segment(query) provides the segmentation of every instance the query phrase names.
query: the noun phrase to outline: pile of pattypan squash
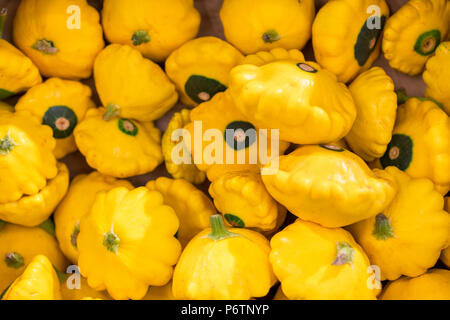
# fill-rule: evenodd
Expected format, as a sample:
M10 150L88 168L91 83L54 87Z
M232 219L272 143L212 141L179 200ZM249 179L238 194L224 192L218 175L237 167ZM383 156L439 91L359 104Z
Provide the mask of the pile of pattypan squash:
M105 0L101 1L73 0L21 0L14 13L0 7L0 300L247 300L260 298L278 300L450 300L450 2L446 0L409 0L394 9L389 0L258 0L218 0L214 30L203 30L202 18L215 6L192 0ZM420 90L400 85L400 74L421 84Z

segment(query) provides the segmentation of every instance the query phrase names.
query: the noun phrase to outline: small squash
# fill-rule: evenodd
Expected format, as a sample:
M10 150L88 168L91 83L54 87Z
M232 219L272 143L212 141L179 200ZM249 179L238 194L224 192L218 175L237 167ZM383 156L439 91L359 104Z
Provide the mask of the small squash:
M179 226L179 221L173 209L163 204L163 197L159 192L151 191L144 187L138 188L131 191L123 187L119 187L106 192L99 192L90 212L81 218L80 231L78 238L79 260L80 272L87 278L89 286L96 290L106 290L115 300L132 299L137 300L141 299L146 295L149 285L158 286L166 285L171 280L174 265L178 260L181 250L181 246L175 236Z
M193 106L210 100L214 95L227 89L231 69L240 63L244 57L236 48L221 39L214 37L202 37L187 42L179 48L172 52L165 64L168 77L174 82L180 95L183 104Z
M48 180L47 185L36 194L32 195L24 195L23 197L16 201L5 203L0 203L0 219L12 223L30 227L36 226L42 223L50 217L54 210L67 192L69 184L69 172L67 166L63 163L57 163L58 173L55 178Z
M417 179L411 178L405 173L395 167L389 167L385 171L394 178L398 187L398 191L394 199L388 207L376 216L352 225L349 229L357 241L363 248L367 254L372 264L379 266L381 273L381 280L395 280L404 275L414 277L421 275L436 264L441 252L447 245L447 241L450 237L450 214L443 210L443 197L435 190L432 182L427 179Z
M261 66L267 64L271 62L287 60L293 60L299 62L305 62L305 58L303 54L300 50L296 49L292 49L288 50L283 48L275 48L268 51L261 51L251 55L247 55L241 63L242 65L249 64L257 66Z
M410 0L405 4L387 21L384 33L382 47L385 57L388 61L391 67L409 75L417 75L422 72L427 61L442 41L446 39L449 30L450 8L450 3L446 0Z
M279 157L279 169L276 174L261 176L268 191L276 200L301 219L314 222L326 227L342 227L373 216L385 209L393 199L396 191L396 185L391 177L381 170L372 171L361 158L346 150L331 145L303 146L288 155Z
M57 78L52 78L41 84L36 86L31 89L20 99L16 105L15 110L27 110L40 120L43 124L51 127L53 131L53 136L56 140L56 146L54 153L58 160L77 150L73 135L73 131L78 123L81 122L89 108L94 108L96 104L91 100L92 90L87 86L75 81L62 80Z
M299 219L274 236L270 243L272 250L270 254L270 260L275 274L280 281L283 292L288 299L297 300L375 300L379 290L368 285L370 262L363 250L355 241L350 233L340 228L330 229Z
M130 182L123 180L116 180L115 178L103 175L98 172L94 172L88 175L80 175L74 178L66 195L59 205L54 215L56 236L62 251L72 263L77 264L79 252L78 251L77 240L80 230L80 219L89 212L94 202L97 193L101 191L107 191L117 187L124 187L130 190L134 188Z
M144 300L176 300L172 292L172 281L167 284L167 285L160 287L150 287L147 294L143 299Z
M450 300L450 271L443 269L431 269L427 273L415 278L404 277L398 280L389 283L386 287L381 296L381 300Z
M61 300L60 286L58 277L53 265L47 257L43 255L36 255L26 268L21 276L17 278L3 295L2 300Z
M315 5L314 0L306 0L302 1L292 0L261 0L257 1L247 0L224 0L220 12L220 16L224 29L226 39L243 53L250 54L263 50L269 50L277 47L281 47L287 49L299 49L303 48L311 36L311 30L312 24L315 14Z
M177 237L183 247L197 234L209 226L209 220L210 216L216 214L216 210L213 203L205 194L190 183L184 180L175 180L163 177L161 177L156 180L149 181L146 186L151 191L157 191L162 194L165 204L171 207L175 212L180 222L179 229L177 233Z
M81 153L85 156L88 163L91 167L96 169L103 174L119 178L125 178L145 174L151 172L163 162L163 158L160 144L161 132L156 128L152 122L139 122L123 118L115 117L109 120L104 120L103 116L105 112L104 108L90 109L85 118L75 129L74 134L76 143Z
M0 16L0 95L0 101L21 92L25 91L34 86L42 82L42 79L38 69L30 59L8 42L2 38L3 30L7 12L7 9L1 9Z
M275 229L277 225L279 215L283 215L286 209L278 204L267 191L263 183L259 173L252 173L239 172L224 174L212 182L209 188L209 192L214 201L216 207L223 215L228 224L236 228L254 228L260 231L271 231Z
M306 144L329 143L343 138L350 130L356 118L356 109L350 92L344 84L338 82L333 74L312 62L298 62L294 60L284 60L266 64L260 67L252 65L242 65L234 68L230 75L230 93L238 110L260 129L279 129L280 139L286 141L299 144Z
M428 178L433 181L438 191L444 196L450 189L450 117L433 102L415 98L411 98L403 105L398 108L396 124L393 131L393 137L387 148L386 153L373 165L382 167L395 166L404 171L412 177L419 178Z
M106 37L111 43L125 44L133 47L138 50L147 58L157 61L162 61L168 57L170 53L187 41L193 38L197 35L200 26L201 18L199 13L194 6L193 0L172 0L168 1L152 0L130 0L126 1L118 0L105 0L103 4L102 17L102 22Z
M450 115L450 41L442 42L437 48L434 56L433 56L427 61L425 70L423 74L423 80L425 81L427 88L425 94L425 96L440 102L448 115ZM449 7L449 12L450 10L450 4Z
M17 201L25 195L35 195L46 186L47 180L55 178L58 172L55 158L53 152L55 145L55 141L52 135L52 130L48 127L43 125L28 112L18 112L14 113L4 112L0 112L0 177L0 203L7 203Z
M35 256L41 254L46 256L58 270L65 270L67 265L67 261L60 249L54 235L54 230L42 226L30 228L6 223L0 230L0 275L0 293L4 291L11 283L23 273L26 267L32 260ZM54 227L53 223L49 220L47 224Z
M327 2L319 11L313 25L312 34L312 39L315 57L317 62L324 68L334 73L341 82L347 83L362 71L367 70L380 55L381 47L381 42L380 38L386 21L389 16L389 8L385 0L333 0Z
M268 293L270 288L275 284L276 280L269 262L270 249L268 240L257 232L245 229L226 229L221 215L211 216L211 228L206 229L191 240L183 252L175 269L173 280L173 294L176 299L197 300L248 300L253 297L264 297Z
M174 106L178 99L178 95L173 84L169 80L165 73L158 65L147 59L143 58L141 53L137 50L129 46L125 45L112 44L107 47L97 56L94 67L94 74L95 82L98 93L103 105L107 107L108 113L104 115L106 118L116 115L141 121L150 121L158 119Z
M86 0L23 0L18 7L14 21L13 30L14 43L34 62L45 77L57 77L69 79L85 79L91 76L95 58L104 46L102 27L99 22L99 14L97 10L89 5Z
M199 170L193 162L192 156L189 157L189 163L175 161L173 153L177 151L176 146L183 142L183 136L178 134L186 126L191 122L190 117L191 110L187 109L183 109L179 112L176 112L172 117L165 132L162 137L162 150L165 162L165 166L169 174L176 179L184 179L194 184L200 184L204 182L206 178L206 174L202 171ZM187 150L177 150L180 152L176 155L182 159L181 151L186 152L190 152Z
M367 161L372 161L383 156L392 137L392 133L396 119L397 101L397 97L394 91L394 84L391 78L379 67L373 67L356 78L349 87L356 105L357 111L357 115L356 120L351 130L345 139L354 152Z

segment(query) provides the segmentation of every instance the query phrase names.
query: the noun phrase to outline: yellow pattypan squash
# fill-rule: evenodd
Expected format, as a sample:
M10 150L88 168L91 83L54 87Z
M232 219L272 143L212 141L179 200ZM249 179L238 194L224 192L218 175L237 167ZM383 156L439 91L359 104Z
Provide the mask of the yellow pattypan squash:
M274 236L270 243L272 250L270 254L270 260L275 274L281 283L282 289L287 298L294 300L371 300L375 299L379 291L375 288L371 288L368 284L370 262L363 250L354 240L350 233L340 228L330 229L299 219Z
M16 111L26 110L33 114L43 124L50 126L53 131L53 136L56 140L56 146L54 153L58 160L69 154L77 150L73 135L72 134L76 126L84 117L88 109L96 106L91 99L92 94L91 89L87 86L75 81L63 80L56 78L52 78L41 84L36 86L29 90L18 102L15 107Z
M450 300L450 270L440 269L432 269L425 274L415 278L404 277L398 280L392 282L387 285L381 296L382 301L383 300Z
M422 72L429 57L434 53L440 42L445 40L449 30L450 8L450 4L448 0L410 0L405 4L388 20L384 31L382 48L385 56L391 67L409 75L416 75Z
M24 195L34 195L47 185L47 179L53 179L57 174L56 160L53 154L55 146L55 141L52 135L52 131L49 127L41 125L29 112L18 112L14 113L4 112L0 112L0 177L0 203L5 203L17 201Z
M319 11L313 25L312 34L312 39L315 57L317 62L324 68L334 73L340 81L346 83L351 80L360 72L368 69L379 56L381 49L381 42L380 38L386 21L389 15L389 8L385 0L330 0Z
M54 235L54 227L53 223L49 219L46 223L38 227L29 228L6 223L0 230L0 262L0 293L4 291L14 280L22 274L26 267L36 255L42 254L48 258L57 269L62 270L66 270L67 262L59 247Z
M342 227L376 215L387 207L394 197L396 190L396 185L391 177L381 170L371 171L364 161L349 151L330 145L304 146L285 156L281 156L279 160L279 169L276 174L262 176L265 185L270 194L290 211L301 219L314 222L326 227Z
M427 88L425 94L425 96L440 102L448 115L450 115L450 42L442 42L437 48L434 56L433 56L427 61L425 70L423 74L423 80L425 81ZM450 4L449 9L450 11Z
M443 210L443 197L435 190L431 181L427 179L417 179L411 178L405 173L394 167L389 167L385 171L394 178L398 186L398 191L394 199L388 207L377 215L349 227L356 240L363 248L369 257L372 264L379 266L381 273L381 280L396 280L402 275L414 277L424 273L427 269L433 267L439 258L442 249L447 246L447 240L450 236L450 214Z
M252 65L243 65L235 67L230 73L230 93L238 109L256 126L261 129L280 129L280 140L301 144L329 143L343 138L350 130L356 117L356 109L350 92L344 84L338 82L333 74L326 70L320 68L315 62L298 62L294 60L285 60L269 63L260 67Z
M444 196L450 189L450 117L433 102L429 101L422 101L416 98L411 98L403 105L398 108L396 124L394 128L392 139L388 146L385 154L373 165L383 167L394 166L408 173L411 177L420 178L428 178L433 181L437 190Z
M26 268L21 276L17 278L3 295L2 300L61 300L60 286L58 277L53 265L47 257L43 255L36 255Z
M193 160L200 170L206 172L209 180L213 181L225 173L232 172L260 172L260 164L265 164L275 156L276 150L280 155L288 148L289 144L285 142L277 140L270 131L262 132L251 123L235 106L228 91L214 95L212 100L201 104L191 111L191 122L185 127L190 135L191 141L183 140L182 145L193 152L183 152L188 154L190 160L193 155ZM202 135L211 129L214 130L215 135L208 141ZM251 155L257 159L249 159ZM258 150L263 147L267 150ZM203 142L199 146L199 141Z
M226 229L221 215L211 216L211 228L206 229L191 240L183 252L175 269L172 290L176 299L202 300L247 300L253 297L263 297L267 295L271 287L275 284L276 280L269 262L270 249L268 240L257 232L245 229Z
M241 63L243 56L240 52L231 45L221 39L214 37L202 37L187 42L179 48L172 52L165 64L168 77L174 82L180 95L183 104L194 106L211 99L214 95L227 89L229 78L229 74L232 68Z
M150 287L147 294L142 300L176 300L172 292L172 282L170 282L166 285L161 287Z
M173 209L163 204L164 198L159 192L151 191L144 187L138 188L131 191L123 187L98 193L90 212L81 218L80 231L78 238L79 260L80 271L88 280L88 285L97 290L106 289L113 298L118 300L129 299L140 300L146 295L149 285L162 286L168 283L172 276L173 266L178 260L181 250L181 246L175 236L179 226L179 221Z
M260 231L270 231L275 229L277 225L279 215L283 215L286 209L278 204L267 191L263 183L259 173L252 173L238 172L225 174L212 182L209 188L209 192L219 212L221 212L228 224L236 228L254 228Z
M154 0L130 0L126 1L118 0L105 0L103 4L102 21L106 37L111 43L115 43L124 44L132 46L138 50L146 57L156 61L162 61L169 56L170 53L184 43L197 35L201 20L199 12L195 9L193 0L172 0L168 1Z
M103 175L98 172L94 172L88 175L80 175L74 178L66 195L59 205L54 215L56 236L62 251L71 262L76 264L78 260L77 238L80 231L80 221L83 216L89 212L98 192L110 190L117 187L124 187L130 189L134 189L130 182L123 180L116 180L115 178Z
M349 87L356 105L357 111L357 115L356 120L350 132L345 138L352 150L366 161L372 161L383 156L392 137L392 133L396 119L397 101L397 97L394 91L394 84L391 78L379 67L373 67L356 78Z
M81 153L85 156L87 161L90 166L98 170L102 174L123 178L145 174L152 171L162 163L163 159L160 143L161 133L152 122L143 122L141 123L127 119L115 117L109 120L104 120L103 116L105 112L104 108L90 109L86 115L85 119L75 128L74 134L76 143Z
M178 163L174 161L173 152L179 151L178 156L182 157L181 151L188 153L188 150L178 150L175 148L183 142L183 136L178 134L186 126L191 122L190 117L190 109L183 109L179 112L174 113L169 123L167 128L162 137L162 150L165 162L165 166L169 174L176 179L184 179L194 184L200 184L204 182L206 178L206 174L198 169L194 163L192 157L189 157L191 163L183 163L185 162Z
M205 194L190 183L184 180L175 180L163 177L161 177L156 180L149 181L146 186L151 191L157 191L162 194L165 204L171 207L175 212L180 222L179 229L177 233L177 237L183 247L197 234L209 226L209 220L210 216L216 214L216 210L211 200Z
M36 194L32 195L24 195L23 197L16 201L5 203L0 203L0 219L8 222L30 227L36 226L47 220L67 192L69 184L69 172L67 166L63 163L57 163L58 172L57 176L47 181L47 185Z
M299 49L303 48L311 36L311 30L312 24L315 14L315 7L314 0L306 0L302 1L292 0L261 0L257 1L249 0L224 0L220 12L220 16L224 29L226 39L244 53L249 54L255 53L262 50L269 50L277 47L281 47L287 49Z
M267 64L271 62L287 60L293 60L299 62L306 62L303 54L300 50L296 49L292 49L288 50L283 48L275 48L268 51L261 51L254 54L248 55L242 60L242 65L249 64L257 66L261 66Z
M38 69L30 59L8 42L2 39L4 24L6 19L7 9L2 9L0 13L0 101L21 92L25 91L30 88L42 82L42 79Z
M94 67L94 73L96 88L102 102L107 108L108 113L104 115L108 117L116 115L141 121L150 121L155 120L161 117L176 104L178 97L175 87L170 81L162 69L156 64L149 60L144 58L138 50L126 45L113 44L105 48L97 57Z
M79 274L73 275L76 279L72 280L69 275L62 280L61 287L62 300L112 300L105 291L99 291L95 290L88 285L87 279L83 277Z
M97 10L89 5L86 0L23 0L18 7L14 21L13 36L15 44L34 62L45 77L57 77L71 79L90 78L95 58L104 46L102 28L99 22L99 14Z

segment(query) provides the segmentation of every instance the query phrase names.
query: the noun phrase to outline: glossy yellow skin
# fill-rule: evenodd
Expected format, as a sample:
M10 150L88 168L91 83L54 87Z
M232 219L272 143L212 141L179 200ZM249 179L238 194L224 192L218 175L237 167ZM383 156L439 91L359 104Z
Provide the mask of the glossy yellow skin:
M92 93L91 89L87 86L75 81L63 80L56 78L51 78L43 83L32 88L18 101L15 108L17 111L26 110L33 114L40 122L49 108L56 106L65 106L72 110L77 117L78 122L82 121L88 109L96 107L94 103L91 99ZM69 137L61 139L56 139L56 146L54 153L58 160L69 154L77 150L73 135L72 133Z
M425 94L426 97L434 99L442 104L448 115L450 115L450 83L448 80L450 77L450 42L448 41L440 44L436 50L435 55L428 60L423 75L423 79L427 86Z
M175 163L173 160L172 153L178 144L183 141L183 137L176 137L172 140L174 134L176 134L176 131L182 129L191 122L190 117L190 109L182 109L181 111L175 113L169 123L167 128L162 137L162 150L165 162L165 167L171 176L176 179L184 179L194 184L200 184L204 182L206 178L206 174L202 171L199 170L193 162L191 156L191 163Z
M61 285L61 292L63 300L112 300L105 291L97 291L91 288L88 284L86 278L80 276L79 289L75 288L71 289L69 288L68 283L64 282ZM75 284L68 279L67 280L71 286Z
M283 48L275 48L268 51L261 51L251 55L247 55L241 63L242 65L249 64L257 66L261 66L267 64L271 62L287 60L293 60L299 62L304 62L305 60L303 53L297 49L292 49L288 50Z
M80 229L78 240L80 272L88 279L88 285L97 290L107 289L108 293L116 300L131 299L137 300L141 299L146 295L149 285L162 286L168 283L171 279L173 270L172 266L177 262L181 252L181 245L174 236L179 226L179 221L173 209L163 204L163 197L159 192L151 191L144 187L138 188L131 191L122 187L98 193L90 212L81 218ZM119 241L116 251L111 251L104 243L106 235L112 233L118 237Z
M326 227L342 227L373 216L383 211L393 199L396 191L396 185L391 177L381 170L371 171L363 160L354 154L344 149L329 150L319 146L304 146L285 156L280 157L279 170L275 175L268 175L262 176L263 182L272 197L301 219L314 222Z
M149 181L146 186L151 191L158 191L164 197L164 204L170 206L175 212L180 222L180 226L177 234L177 238L183 247L197 234L209 226L209 220L210 216L216 214L216 210L213 203L205 194L190 183L184 180L175 180L163 177L161 177L156 180Z
M433 267L439 258L441 252L447 245L447 240L450 236L450 214L443 210L443 197L435 190L431 181L427 179L417 179L411 178L405 173L395 167L388 167L385 171L394 178L398 187L398 191L393 201L382 213L388 220L394 234L382 237L376 231L376 218L372 217L349 227L356 240L363 248L367 254L372 264L379 266L381 270L381 280L395 280L403 275L415 277L425 273L427 269Z
M35 256L41 254L46 256L58 270L65 270L68 262L60 250L57 242L54 236L45 231L39 227L29 228L11 224L6 224L0 231L0 256L2 260L0 262L0 292L2 292L16 279L23 273L26 267L32 260ZM16 268L9 266L5 261L5 256L9 253L18 253L23 259L23 266Z
M306 62L306 67L318 72L310 72L300 69L296 60L286 60L269 63L260 67L252 65L244 65L234 68L230 75L230 93L238 109L258 128L279 129L281 140L299 144L329 143L343 138L350 130L356 117L356 108L349 90L344 84L338 82L332 73L319 67L315 62Z
M187 41L195 37L198 32L201 20L199 12L195 9L193 0L173 0L169 1L151 0L142 1L140 0L123 1L119 0L104 0L102 15L102 22L106 37L112 43L126 44L135 48L141 52L146 57L156 61L162 61L169 56L170 53ZM134 45L132 40L133 36L136 31L146 31L149 37L149 42Z
M230 214L234 215L242 220L246 228L254 228L261 231L270 231L276 228L279 215L283 215L286 210L275 201L267 191L262 181L260 173L251 173L239 172L225 174L212 182L209 188L209 192L214 201L216 207L223 215Z
M124 187L130 190L134 188L130 182L123 180L118 180L112 177L106 176L98 172L94 172L88 175L80 175L74 178L66 195L59 205L54 215L55 227L55 232L61 249L65 255L72 263L77 264L79 253L77 247L77 235L75 231L79 226L81 218L89 212L95 200L97 193L103 191L107 191L117 187Z
M446 38L449 30L450 8L449 2L445 0L410 0L404 5L388 20L384 31L382 48L385 56L391 67L404 73L410 75L416 75L422 72L426 63L432 52L428 55L419 54L414 48L419 36L424 33L433 30L439 30L441 34L440 38L442 42Z
M125 178L145 174L151 172L163 162L163 158L160 144L161 132L156 128L152 122L142 122L132 121L125 119L114 118L108 121L103 120L104 108L98 108L89 110L84 120L75 128L74 134L76 143L81 153L85 156L88 163L91 167L96 169L103 174L119 178ZM121 131L120 126L122 120L131 127L130 128L137 129L137 134L133 136Z
M382 300L450 300L450 271L443 269L432 269L426 273L416 278L410 278L404 277L388 284L381 297Z
M52 135L52 131L49 127L41 125L29 112L17 112L15 113L3 112L0 115L0 139L4 139L8 134L15 145L9 153L4 155L0 155L0 176L4 177L0 181L0 203L7 203L17 201L25 195L35 195L46 186L48 179L53 179L57 174L56 160L53 154L53 150L55 147L55 141Z
M269 262L270 249L268 240L258 233L251 230L234 228L227 230L239 236L218 240L213 240L207 237L212 231L208 228L194 237L183 252L175 269L173 280L173 294L176 299L193 300L248 300L254 297L262 297L267 295L271 286L275 284L276 280Z
M0 204L0 220L29 227L37 226L49 218L52 213L67 192L69 184L69 172L67 166L63 163L58 163L58 173L55 178L48 180L47 185L36 194L31 196L25 195L17 201Z
M372 161L383 156L391 139L396 117L397 103L397 96L394 90L394 84L391 78L379 67L373 67L356 78L349 87L356 105L357 111L357 115L356 120L351 130L345 139L354 152L367 161Z
M61 300L60 285L57 275L49 259L43 255L36 255L29 264L21 276L16 279L3 296L2 300Z
M228 125L236 121L240 121L249 122L248 118L243 115L235 106L227 90L214 96L213 100L201 104L191 111L191 122L185 128L190 133L191 141L190 146L186 143L187 150L192 150L191 153L194 158L195 163L200 170L206 172L208 178L211 182L225 173L232 172L251 172L256 173L260 172L261 162L266 162L274 157L272 154L272 139L277 139L272 136L270 131L266 131L267 149L267 159L261 158L260 154L264 151L259 150L260 141L258 128L256 128L258 139L252 146L256 145L258 158L254 165L249 160L250 148L243 149L238 151L228 145L225 140L224 135ZM217 155L215 160L206 158L212 154L209 150L214 141L203 141L201 150L197 146L199 139L198 134L195 133L194 121L201 121L203 133L210 129L216 129L222 132L220 138L223 142L223 152L221 156ZM279 154L283 154L290 144L280 141L279 144ZM234 164L227 163L227 152L233 155L234 159ZM240 164L237 159L245 159L245 164ZM203 157L200 159L195 159L195 153Z
M381 51L381 39L373 38L367 49L363 48L360 50L367 50L369 54L365 62L361 65L356 57L355 46L358 42L358 37L362 29L370 17L374 16L378 17L385 16L387 20L389 14L389 8L385 0L333 0L327 2L319 11L314 22L312 30L312 39L315 57L317 62L324 68L334 73L340 81L346 83L351 80L360 72L368 69L379 56ZM376 6L379 12L374 11L369 8L372 6Z
M443 110L439 108L436 104L430 101L421 101L415 98L411 98L403 105L398 108L396 124L393 131L394 134L403 134L409 136L413 142L413 156L408 168L404 171L412 177L419 178L427 178L433 181L437 190L444 196L450 189L450 119ZM380 166L379 160L374 166Z
M96 87L100 98L104 106L111 104L117 105L121 116L141 121L151 121L160 118L170 109L174 106L178 99L178 95L174 86L160 67L151 61L143 57L139 51L129 46L125 45L112 44L107 47L97 56L94 67L94 75Z
M172 292L172 282L169 282L168 284L162 287L150 287L147 294L143 299L144 300L176 300Z
M361 248L354 240L350 233L340 228L332 229L325 228L313 223L303 221L299 219L274 236L270 243L272 250L270 254L270 260L274 271L281 284L283 292L288 299L297 300L374 300L379 290L369 288L368 281L370 275L367 271L370 265L369 259ZM354 250L351 260L345 264L335 265L338 252L337 247L338 243L346 243Z
M97 10L89 5L86 0L25 0L20 3L14 20L13 33L14 42L37 66L44 77L56 77L71 79L89 78L92 73L92 69L96 55L101 51L104 46L102 27L99 22L99 14ZM53 42L58 51L52 54L34 49L35 42L43 39ZM80 23L79 28L74 23L78 18ZM70 11L74 6L79 8L75 11Z
M244 57L238 50L228 43L216 37L201 37L187 42L171 53L165 64L165 69L168 76L176 86L183 104L191 106L199 105L186 94L185 85L191 75L198 75L213 79L228 87L229 79L229 74L232 68L241 63ZM209 99L198 97L202 100L207 101L213 98L209 95Z
M312 24L315 14L315 5L313 0L298 1L294 0L279 0L275 1L267 0L260 0L256 2L251 0L224 0L220 13L220 17L223 25L227 41L232 44L245 54L251 54L263 50L269 50L277 47L281 47L287 49L302 49L311 36L311 30ZM263 37L266 32L275 31L279 39L273 37L271 41L264 41Z
M6 40L0 39L0 73L2 76L0 79L0 89L6 90L14 94L25 91L30 88L42 82L42 79L38 69L30 59L8 42Z

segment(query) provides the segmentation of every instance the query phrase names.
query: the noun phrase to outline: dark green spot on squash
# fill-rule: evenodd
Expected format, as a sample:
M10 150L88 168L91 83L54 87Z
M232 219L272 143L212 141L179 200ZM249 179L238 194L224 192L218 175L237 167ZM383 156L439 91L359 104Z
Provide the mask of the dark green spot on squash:
M132 37L132 41L133 45L137 46L142 44L150 42L150 37L147 31L141 30L139 30L134 33Z
M111 231L105 234L104 235L103 245L105 246L107 250L113 253L117 253L118 249L119 249L120 239L112 230Z
M339 152L344 152L345 150L345 149L332 145L318 145L322 148L330 151Z
M73 132L78 122L78 118L73 110L66 106L53 106L47 110L43 117L42 124L49 126L53 129L53 137L56 139L63 139L69 137Z
M379 39L382 31L384 27L386 20L386 16L382 15L381 17L369 17L364 23L358 35L356 43L354 47L354 54L355 58L360 66L363 66L367 61L374 50ZM369 28L372 19L380 19L379 27Z
M251 123L243 121L236 121L229 124L226 128L224 134L224 138L227 144L232 148L237 151L243 150L248 148L252 145L257 141L257 136L256 129Z
M0 155L8 155L14 148L17 145L10 136L9 133L2 139L0 139Z
M224 214L224 216L228 223L232 226L238 228L244 228L245 226L245 224L243 220L236 216L231 214Z
M277 32L273 29L269 30L262 35L262 40L266 43L273 43L280 40L281 38Z
M415 44L414 49L417 53L423 56L428 56L434 53L436 49L439 45L441 41L441 34L440 30L435 29L423 33L419 36Z
M22 255L16 252L5 253L5 259L4 259L7 266L14 269L18 269L24 266L24 260Z
M223 92L228 88L218 81L210 78L199 75L191 75L188 79L185 84L185 92L194 102L199 104L208 101L218 93Z
M392 226L390 221L385 215L381 213L377 215L375 219L375 223L374 227L373 234L377 240L386 240L390 238L394 237L393 227Z
M409 167L413 158L413 141L409 136L401 134L394 134L391 141L388 146L386 152L380 160L381 164L384 168L391 166L394 166L403 171L407 170Z
M0 100L3 100L8 98L14 95L14 93L7 90L1 89L0 87Z
M54 42L50 40L44 39L39 39L41 40L37 40L32 46L32 48L41 52L44 54L53 55L58 53L59 51L57 47L56 49Z
M77 245L77 239L79 235L80 231L80 226L79 222L77 222L73 229L73 230L70 236L70 240L73 247L76 249L78 248Z
M132 121L128 119L119 119L118 122L118 126L120 130L121 131L125 134L133 137L137 136L139 130L135 123Z

